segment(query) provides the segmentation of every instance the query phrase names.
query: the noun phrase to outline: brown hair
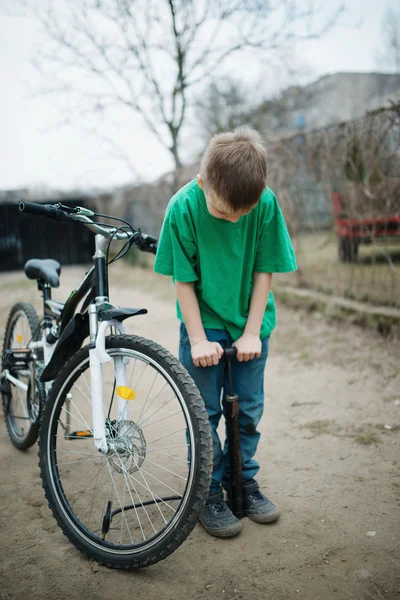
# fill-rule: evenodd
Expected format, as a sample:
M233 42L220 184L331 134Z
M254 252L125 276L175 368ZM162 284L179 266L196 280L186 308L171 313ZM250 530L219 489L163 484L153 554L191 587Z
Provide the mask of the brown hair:
M255 205L259 200L266 185L267 173L267 154L260 135L257 131L249 128L240 128L232 132L220 133L213 136L207 148L201 164L201 175L203 179L206 191L210 189L223 201L234 210L246 209Z

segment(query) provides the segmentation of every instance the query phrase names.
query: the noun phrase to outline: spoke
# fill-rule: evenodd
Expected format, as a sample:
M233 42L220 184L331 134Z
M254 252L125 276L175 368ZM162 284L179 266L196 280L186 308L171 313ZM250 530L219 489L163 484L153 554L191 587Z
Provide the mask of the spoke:
M181 495L180 492L179 492L172 488L162 481L152 474L141 467L140 466L139 471L142 471L157 481L162 485L175 493L175 494L180 495Z
M173 395L166 403L162 405L155 411L150 415L145 418L140 424L140 426L143 426L143 422L144 423L158 412L164 408L175 398L176 398L176 394ZM139 421L138 419L138 423L139 425ZM149 407L150 409L150 406Z
M90 524L91 515L92 513L93 503L97 487L99 475L103 467L97 472L96 478L95 485L91 499L85 508L82 513L82 518L86 511L89 506L90 506L90 510L88 520L88 527ZM106 478L101 486L100 485L99 491L105 484L107 480Z
M59 449L58 448L57 453L70 453L75 454L92 456L93 454L93 453L78 451L76 451ZM80 439L82 439L81 437Z
M169 454L164 452L155 450L150 450L152 451L160 454L167 457L175 459L182 462L187 463L187 459L183 459L179 457L172 455ZM148 457L147 460L149 460ZM147 453L147 450L146 451Z
M141 427L142 429L153 425L160 422L164 421L178 414L182 414L182 410L180 409L175 412L170 414L167 416L147 424L143 427L142 425Z
M160 465L159 464L152 461L148 458L146 458L146 462L150 462L149 463L154 465L163 470L166 471L179 478L186 481L187 478L180 475Z
M112 482L110 477L109 476L107 480L106 478L106 483L107 481L109 482L108 493L105 498L103 504L103 508L100 515L100 521L98 529L100 532L102 528L103 518L103 517L106 511L108 502L106 498L111 499L112 489ZM108 460L107 463L108 465Z
M85 399L91 404L92 404L91 400L80 388L75 381L74 386L75 387L76 387ZM70 401L72 402L71 398ZM72 394L71 395L72 397Z
M89 393L90 394L91 394L91 390L89 386L85 377L84 373L81 374L81 375L85 383L87 389Z
M72 399L73 398L69 398L69 402L71 403L78 413L85 425L87 429L92 430L86 422L84 418L77 407L76 406ZM69 414L72 416L73 416L70 412ZM75 416L74 418L77 420L78 420Z
M98 487L97 488L98 478L99 477L101 470L102 470L106 463L105 463L101 469L99 470L97 474L92 480L92 482L95 477L96 481L93 490L92 498L91 499L83 510L82 513L82 517L79 517L82 522L83 522L83 516L86 512L89 506L90 506L90 510L89 517L87 522L89 527L94 497L96 490L99 491L104 487L108 480L108 478L105 479L102 484ZM84 491L86 491L86 487Z
M58 478L59 481L61 481L64 477L68 475L69 476L77 469L79 465L77 465L73 470ZM97 450L97 447L96 450L92 451L94 452L87 457L89 458L95 454ZM85 475L84 475L77 481L79 482ZM72 488L70 488L66 491L68 491ZM56 461L56 465L57 467L57 463ZM57 454L57 451L56 452Z
M139 471L139 473L145 483L146 486L151 495L154 502L165 524L167 523L167 522L161 509L158 502L156 502L156 497L148 484L147 480L141 472L139 466L134 457L134 459Z
M64 492L64 494L68 493L72 488L75 485L79 484L82 480L88 474L84 473L81 477L70 486L67 491ZM93 477L86 486L83 491L85 491L89 486L95 478L97 476L93 476ZM60 480L74 472L77 468L76 466L71 473L67 473L59 479L59 482ZM98 471L98 473L102 470L107 463L107 461L105 461L103 465ZM79 492L74 492L77 493Z
M182 431L186 431L187 428L185 427L171 433L151 441L152 442L148 442L148 445L152 444L168 437L170 437Z
M123 499L123 503L125 507L125 493L127 485L127 481L125 476L124 478L124 482ZM123 520L121 517L120 535L120 544L122 544L123 528Z
M149 391L147 395L146 399L143 405L140 413L137 419L137 423L139 424L140 423L140 419L146 406L148 400L154 385L158 375L158 373L156 370L155 375L155 376ZM152 404L151 402L150 407Z
M109 470L110 476L114 489L114 491L120 506L122 514L122 518L124 519L130 539L132 544L134 544L132 537L126 517L125 513L124 508L121 504L121 502L119 498L117 489L114 480L109 462L107 460L107 465ZM146 538L143 535L144 539Z
M137 359L135 358L134 357L134 362L132 372L130 377L129 386L130 388L131 386L133 377L136 365L136 363Z
M187 448L191 445L189 444L184 444L180 445L175 445L164 447L154 448L154 449L146 447L146 453L149 452L156 452L160 450L170 449L179 448Z
M137 389L140 382L142 378L144 373L149 365L146 362L146 365L141 374L138 381L137 381L135 386L134 389Z
M134 506L134 510L144 539L146 539L145 535L144 534L139 516L137 512L137 508L134 501L130 491L129 484L127 484L128 490L129 495L131 499L131 501ZM133 483L131 483L133 489L136 494L143 509L155 533L156 533L156 530L153 525L145 507L142 502L140 497ZM122 462L121 458L118 456L121 466L123 470L124 480L127 483L127 473Z
M146 485L145 485L138 480L132 475L128 473L127 474L128 478L134 481L139 485L144 488L149 492L150 492L153 498L154 499L152 500L157 499L164 504L171 510L175 513L177 511L165 501L157 494L151 490L144 475L140 472L142 470L140 469L139 468L140 475L141 475L143 480L145 481ZM174 492L178 494L182 499L182 495L180 493ZM163 516L164 520L166 519ZM158 507L158 502L157 505Z
M88 458L82 460L63 462L57 462L57 467L60 466L70 464L74 464L86 462L90 462L102 460L102 457L92 458L91 460L88 456Z
M92 431L87 423L82 421L79 419L64 407L62 409L74 419L75 419L76 422L81 425L86 429L84 430L88 430L92 433L94 432ZM80 439L83 439L79 436L70 436ZM58 420L58 421L62 427L62 423Z
M149 491L152 496L153 500L156 498L152 491L148 485L146 480L144 476L140 471L140 467L137 462L135 455L130 450L129 453L131 457L135 463L143 480L145 481L146 485L145 489ZM122 460L118 454L118 458L121 463L124 475L125 477L125 472L130 478L130 474L126 472L125 466L122 462ZM158 504L159 503L155 503L164 521L166 522L165 518ZM135 488L133 483L132 482L133 489L134 487L135 493L138 495L139 501L140 499L139 495ZM142 506L146 513L147 515L147 512L144 506L142 504ZM110 424L110 425L114 431L116 431L114 427ZM133 500L132 503L134 504ZM129 491L129 486L128 489Z
M146 411L143 412L143 416L151 407L163 391L168 384L170 383L166 382L165 383L161 389L157 394L146 410ZM151 414L149 418L148 416L145 420L147 420L148 417L149 419L152 415ZM176 397L176 394L174 394L174 397ZM138 420L138 425L139 423L139 418ZM167 403L167 405L170 401L170 400ZM160 408L163 408L164 404L163 406ZM158 409L156 410L161 410L159 409Z
M142 478L146 485L146 489L149 491L156 506L161 516L165 523L167 523L167 522L163 514L159 505L159 503L155 502L156 498L156 497L148 484L148 483L142 472L141 472L139 464L137 462L136 458L132 452L130 452L131 456L134 461L137 468Z

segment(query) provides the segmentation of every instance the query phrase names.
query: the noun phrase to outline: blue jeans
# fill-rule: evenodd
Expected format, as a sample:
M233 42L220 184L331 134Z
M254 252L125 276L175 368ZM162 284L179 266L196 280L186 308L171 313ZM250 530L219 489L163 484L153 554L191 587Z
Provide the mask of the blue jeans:
M226 410L224 395L230 391L228 377L226 360L222 358L218 365L210 367L196 367L193 363L189 338L185 325L181 322L180 335L179 360L188 371L199 389L207 410L211 427L213 444L213 468L212 481L210 490L215 493L222 485L228 489L230 479L228 445L226 438L223 449L217 432L217 428L222 415ZM232 361L232 374L233 392L239 396L239 416L242 462L243 481L252 479L260 468L258 462L254 460L260 436L257 426L263 414L264 400L264 371L268 353L269 336L262 340L262 356L247 362ZM232 346L233 340L226 330L205 329L206 336L209 341L219 342L224 349Z

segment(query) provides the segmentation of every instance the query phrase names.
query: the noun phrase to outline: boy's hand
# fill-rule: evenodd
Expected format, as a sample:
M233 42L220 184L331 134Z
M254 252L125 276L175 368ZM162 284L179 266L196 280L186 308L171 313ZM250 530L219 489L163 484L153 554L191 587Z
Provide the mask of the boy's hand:
M260 339L258 335L248 334L243 334L237 341L233 343L233 347L237 347L237 360L241 362L244 361L248 361L254 359L256 356L258 359L261 355L262 344Z
M221 346L218 342L211 342L206 339L191 345L191 353L194 365L197 367L204 367L216 365L218 364L224 352Z

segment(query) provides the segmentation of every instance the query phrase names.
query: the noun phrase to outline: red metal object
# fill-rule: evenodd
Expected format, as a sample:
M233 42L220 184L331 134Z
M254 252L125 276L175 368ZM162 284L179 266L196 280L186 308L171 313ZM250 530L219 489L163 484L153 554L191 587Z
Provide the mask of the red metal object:
M340 217L341 205L340 195L337 191L332 194L333 210L335 218L335 231L338 238L354 238L358 240L369 239L373 236L374 238L379 237L400 236L400 215L394 215L386 218L382 217L361 219L347 218Z

